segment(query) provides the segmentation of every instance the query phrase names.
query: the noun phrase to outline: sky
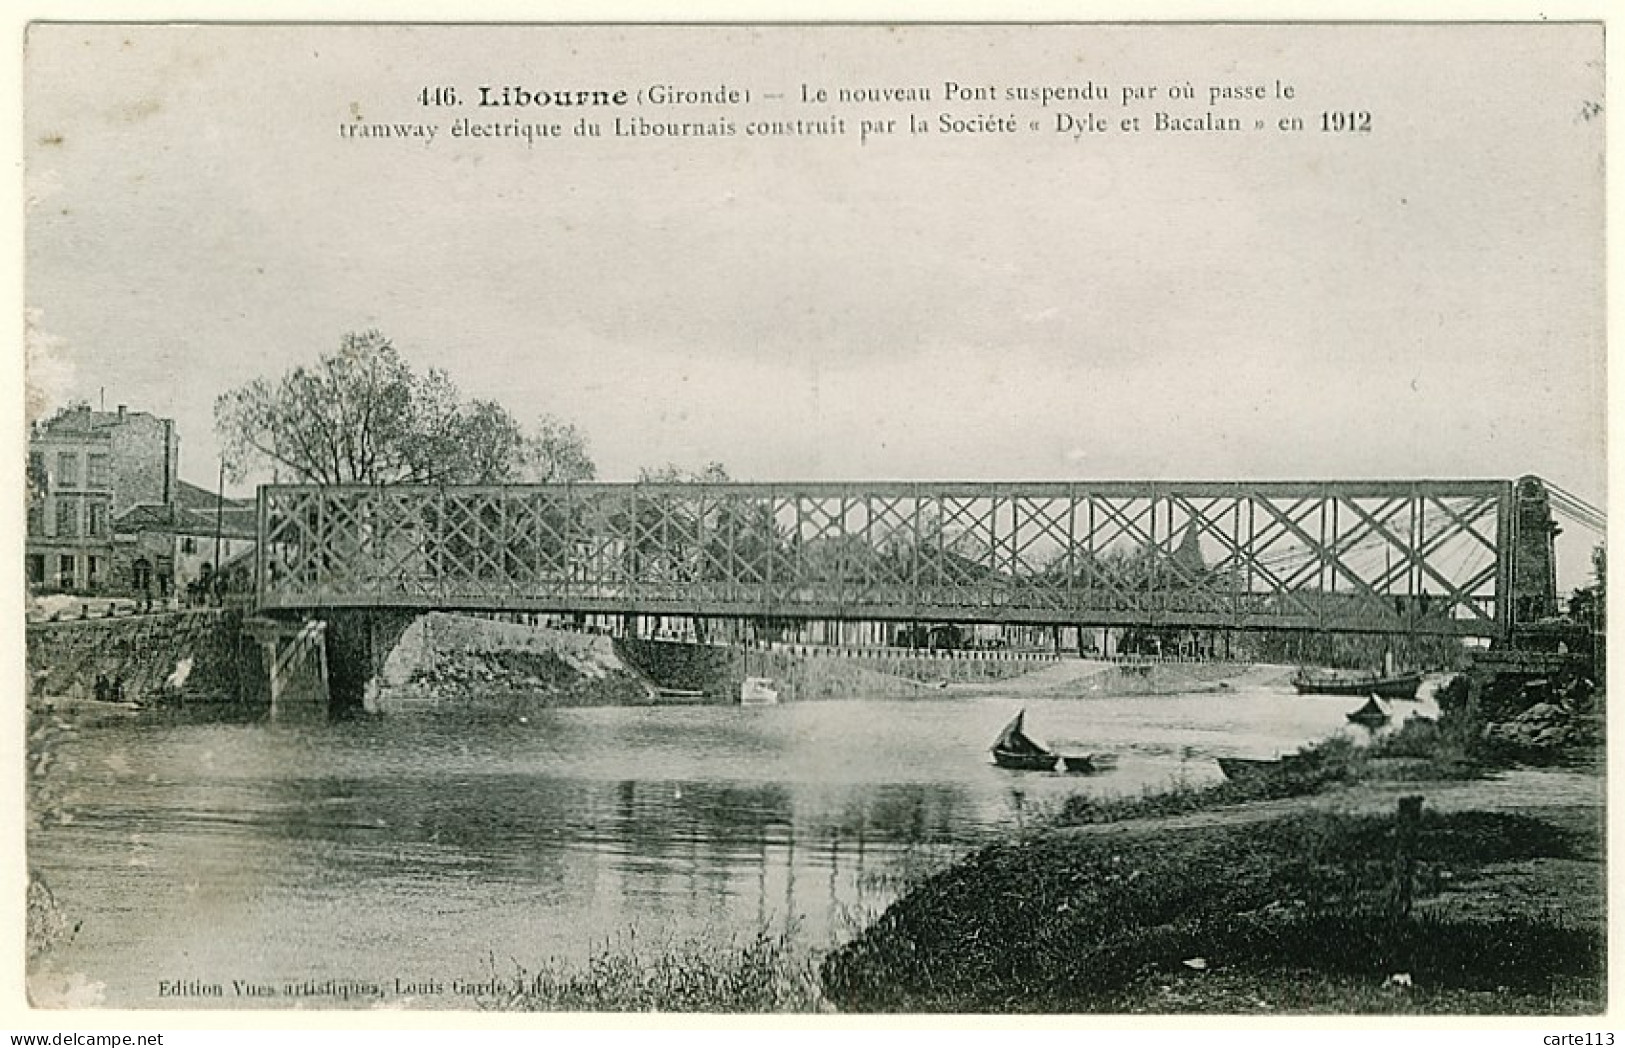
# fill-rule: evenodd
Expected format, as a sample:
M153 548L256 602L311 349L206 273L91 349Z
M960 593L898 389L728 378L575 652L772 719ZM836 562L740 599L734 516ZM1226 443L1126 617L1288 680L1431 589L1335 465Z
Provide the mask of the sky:
M498 399L524 423L551 414L585 430L602 479L631 479L643 465L724 463L735 479L1294 479L1542 476L1598 506L1605 502L1602 29L1585 25L1436 26L210 27L35 25L25 54L26 290L30 395L41 410L75 397L177 419L183 477L211 487L218 464L211 405L224 390L316 360L350 330L381 329L417 368L444 367L466 395ZM700 139L574 138L575 110L475 111L475 88L507 83L538 89L751 90L747 106L631 106L618 114L662 121L782 119L1019 116L1019 133ZM1268 123L1266 131L1060 134L1057 113L1151 123L1157 110L1197 117L1209 111ZM946 83L973 86L1100 84L1110 98L1061 104L947 102ZM565 136L537 144L449 138L458 117L564 122ZM803 88L930 87L929 103L799 103ZM434 143L341 137L340 126L422 121L442 126ZM1208 104L1208 88L1279 83L1295 98ZM1370 112L1370 133L1319 132L1321 112ZM420 91L453 85L463 107L422 106ZM1122 103L1124 86L1157 87L1158 98ZM1199 97L1170 102L1167 87L1188 82ZM1286 114L1306 120L1304 132L1274 130Z

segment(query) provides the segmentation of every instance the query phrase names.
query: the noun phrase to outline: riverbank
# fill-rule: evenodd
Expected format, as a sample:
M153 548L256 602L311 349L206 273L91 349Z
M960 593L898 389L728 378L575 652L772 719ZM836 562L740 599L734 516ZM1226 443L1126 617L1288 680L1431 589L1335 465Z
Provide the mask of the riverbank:
M1600 775L1565 770L1513 769L1485 778L1444 782L1358 782L1309 794L1224 805L1181 814L1048 828L986 849L920 882L849 944L821 957L788 934L759 933L745 942L605 945L588 963L517 971L495 1009L536 1011L869 1012L1196 1014L1594 1014L1604 1010L1605 914ZM1420 788L1425 800L1411 846L1411 908L1401 916L1393 893L1396 802Z
M1232 1012L1458 1014L1596 1014L1606 1008L1603 697L1578 663L1549 667L1538 659L1494 661L1435 687L1439 719L1416 718L1365 746L1337 736L1281 760L1233 765L1222 784L1178 784L1137 796L1072 796L1028 823L1026 830L915 886L857 937L824 959L819 976L827 997L843 1011Z
M1285 686L1296 669L1286 665L1234 662L1118 662L1083 659L1063 659L1047 666L1001 680L946 685L949 691L1026 698L1082 698L1125 697L1217 693L1262 687Z
M1364 779L1313 783L1309 792L1259 799L1217 805L1152 796L1119 807L1058 813L1045 828L984 850L914 888L853 941L824 959L820 973L824 993L842 1011L1376 1014L1593 1014L1604 1010L1606 922L1602 776L1596 771L1513 769L1474 780ZM1402 797L1422 797L1421 817L1402 831L1397 812Z
M373 712L398 713L460 709L704 703L734 704L746 676L771 679L781 701L794 702L850 698L922 698L992 694L1028 698L1085 698L1189 694L1270 685L1290 675L1291 667L1224 663L1120 664L1102 661L978 652L921 654L895 649L762 648L628 639L506 622L483 617L435 612L417 617L395 640L369 693L367 708Z

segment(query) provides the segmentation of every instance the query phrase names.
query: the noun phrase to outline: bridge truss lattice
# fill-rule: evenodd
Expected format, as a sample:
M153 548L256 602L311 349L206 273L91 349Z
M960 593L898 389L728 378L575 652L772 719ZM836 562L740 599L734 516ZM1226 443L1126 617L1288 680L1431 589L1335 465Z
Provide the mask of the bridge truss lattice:
M262 610L379 607L797 618L1275 629L1503 638L1509 629L1514 517L1511 481L1424 481L681 484L426 487L278 485L259 492L257 595Z

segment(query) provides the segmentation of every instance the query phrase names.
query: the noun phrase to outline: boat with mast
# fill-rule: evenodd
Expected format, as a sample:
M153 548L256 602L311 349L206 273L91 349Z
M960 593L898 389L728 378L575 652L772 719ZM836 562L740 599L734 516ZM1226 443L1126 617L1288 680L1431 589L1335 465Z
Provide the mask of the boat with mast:
M994 762L1000 767L1017 770L1053 771L1059 759L1059 755L1029 738L1023 731L1024 708L1001 732L991 747Z

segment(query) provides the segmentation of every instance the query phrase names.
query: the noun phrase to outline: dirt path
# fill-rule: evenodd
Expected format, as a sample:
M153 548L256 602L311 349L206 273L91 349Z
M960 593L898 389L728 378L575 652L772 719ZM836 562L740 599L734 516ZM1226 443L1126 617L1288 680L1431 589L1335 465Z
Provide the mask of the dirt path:
M1115 823L1070 827L1062 832L1077 834L1153 833L1245 824L1313 811L1341 814L1380 814L1394 811L1400 796L1423 795L1425 806L1438 811L1503 811L1538 808L1594 808L1601 815L1606 790L1603 776L1591 772L1541 769L1518 769L1499 773L1483 780L1365 783L1312 795L1246 803L1182 815L1136 819Z

